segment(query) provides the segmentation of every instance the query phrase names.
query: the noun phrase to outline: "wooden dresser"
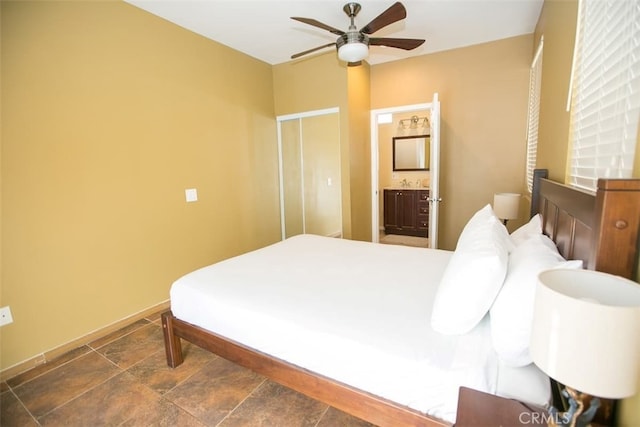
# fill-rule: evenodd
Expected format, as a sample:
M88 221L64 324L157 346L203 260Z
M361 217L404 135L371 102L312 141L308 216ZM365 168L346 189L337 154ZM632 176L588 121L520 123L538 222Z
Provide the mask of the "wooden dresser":
M424 237L428 237L429 209L429 189L415 189L407 188L405 189L384 189L383 193L384 213L384 226L386 234L397 234Z

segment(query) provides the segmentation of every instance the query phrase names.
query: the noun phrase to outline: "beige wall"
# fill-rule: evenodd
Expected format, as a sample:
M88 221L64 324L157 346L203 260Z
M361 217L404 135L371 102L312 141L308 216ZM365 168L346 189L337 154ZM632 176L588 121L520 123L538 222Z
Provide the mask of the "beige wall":
M577 11L577 0L562 1L545 1L541 15L535 33L535 42L536 48L544 35L542 83L539 123L537 157L537 167L549 169L550 178L564 183L569 139L569 114L566 109L575 38Z
M569 146L569 114L566 110L566 106L575 38L576 21L578 6L578 0L545 0L542 12L535 33L536 45L542 36L544 36L543 64L538 151L537 163L538 167L549 169L550 178L563 182L565 181L567 158ZM624 400L620 406L619 424L625 426L640 426L640 394L636 394L633 398ZM636 144L636 159L633 176L640 178L640 150ZM640 275L635 279L640 282Z
M341 196L340 188L341 184L340 175L341 168L340 155L340 122L338 113L303 118L302 123L302 141L303 149L302 162L304 170L304 194L306 226L305 232L327 236L340 236L342 227Z
M464 224L473 213L488 203L492 203L494 192L521 192L525 186L524 174L526 146L525 137L529 71L532 55L533 41L532 34L375 66L371 70L371 108L375 109L430 102L435 92L439 93L441 105L441 175L440 191L442 199L439 227L440 247L453 250ZM510 227L515 227L525 219L527 214L522 208L520 220L510 222Z
M1 328L1 368L7 368L168 299L168 290L173 280L192 269L280 240L272 67L192 33L122 2L2 2L2 261L1 306L10 305L15 322ZM197 187L199 202L186 204L184 190Z
M352 238L356 240L371 241L371 163L369 115L370 111L370 68L365 62L361 67L349 67L347 72L348 84L348 130L349 152L350 200L352 231Z

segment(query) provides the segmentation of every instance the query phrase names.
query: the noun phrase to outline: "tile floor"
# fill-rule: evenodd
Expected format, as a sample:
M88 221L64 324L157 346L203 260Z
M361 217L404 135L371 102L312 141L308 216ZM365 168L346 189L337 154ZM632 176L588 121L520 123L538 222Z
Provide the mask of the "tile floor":
M390 234L386 235L382 229L379 235L379 242L385 244L400 245L407 246L422 247L426 248L429 247L429 239L420 237L409 236Z
M314 426L323 427L346 426L372 426L367 423L269 380L188 343L183 344L185 362L174 370L166 365L162 332L159 313L135 323L0 384L0 426L7 426L201 426Z

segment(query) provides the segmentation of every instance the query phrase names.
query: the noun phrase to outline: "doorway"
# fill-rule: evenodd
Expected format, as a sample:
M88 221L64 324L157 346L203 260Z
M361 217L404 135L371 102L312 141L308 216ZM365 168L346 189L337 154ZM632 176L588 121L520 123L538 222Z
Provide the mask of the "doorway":
M429 203L428 246L432 248L438 248L438 219L440 198L439 189L440 129L440 103L436 92L431 103L417 104L371 110L371 174L372 196L371 206L372 218L372 242L379 242L380 230L380 224L383 217L381 195L383 187L394 187L398 185L429 190L428 205ZM428 173L420 171L404 174L392 170L391 158L388 153L391 149L392 136L419 134L424 133L428 131L430 143L429 153L430 163ZM407 117L415 119L409 120L406 129L395 129L405 125L404 121ZM425 130L422 121L426 116L428 123ZM379 164L382 157L384 164ZM414 121L416 126L411 128ZM387 150L386 154L381 149Z

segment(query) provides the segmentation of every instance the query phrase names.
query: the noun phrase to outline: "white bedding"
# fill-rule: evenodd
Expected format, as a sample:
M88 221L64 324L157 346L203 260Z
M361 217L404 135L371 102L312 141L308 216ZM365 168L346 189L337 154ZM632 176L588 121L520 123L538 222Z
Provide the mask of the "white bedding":
M448 251L376 244L310 235L299 235L267 247L194 271L177 280L170 289L171 309L176 317L296 365L451 422L455 421L458 390L462 385L495 394L498 387L499 362L491 344L489 321L485 319L469 333L461 336L442 336L430 328L431 304L440 278L452 252Z

